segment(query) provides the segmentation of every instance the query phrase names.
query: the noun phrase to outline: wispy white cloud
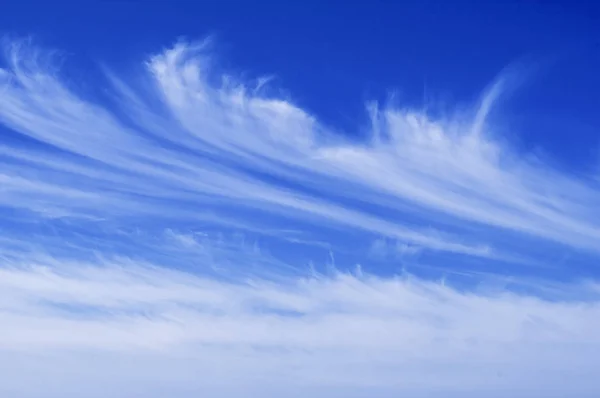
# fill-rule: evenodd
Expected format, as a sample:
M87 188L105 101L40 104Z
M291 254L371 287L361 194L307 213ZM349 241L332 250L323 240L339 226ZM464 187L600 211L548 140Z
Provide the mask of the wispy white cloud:
M328 396L597 396L600 386L592 376L600 353L598 291L594 282L555 282L526 274L521 267L537 256L548 274L567 270L571 279L585 279L587 267L597 261L600 232L600 192L597 185L512 148L488 120L506 85L501 78L471 109L441 117L395 105L368 105L372 133L367 139L351 141L287 99L267 95L263 81L247 84L214 68L207 43L178 43L146 60L141 78L133 79L108 71L104 82L84 92L55 68L51 56L26 42L7 42L4 69L0 69L0 215L4 216L0 246L0 353L1 392L9 396L155 396L238 395L293 396L290 385L302 395ZM391 276L397 269L377 269L366 264L347 274L343 269L371 260L387 263L413 258L444 272L421 276ZM469 283L438 277L460 271L472 278ZM331 255L331 271L313 266ZM47 383L31 383L31 374Z
M28 386L28 376L18 373L31 354L40 360L38 371L50 371L50 361L63 370L62 381L78 388L81 371L87 381L97 385L107 382L95 363L82 363L83 358L100 356L106 365L113 361L138 359L145 361L126 371L127 378L143 380L143 386L135 387L146 396L159 396L160 385L176 385L182 381L169 368L197 375L193 380L187 380L187 397L207 385L225 385L236 379L246 388L260 389L268 378L273 389L283 392L287 384L305 389L328 386L320 396L341 396L349 388L379 387L385 396L412 391L426 397L459 394L469 385L467 396L512 394L548 394L559 397L574 391L596 393L600 387L592 378L584 379L595 371L600 344L597 332L600 316L597 293L582 285L578 288L592 292L594 300L546 301L530 295L506 291L465 290L412 277L390 279L341 273L274 282L258 278L226 282L130 261L114 260L102 263L52 262L31 256L28 263L3 263L0 273L0 350L8 356L23 355L15 369L9 370L9 385L39 394L43 385ZM118 379L109 381L102 389L118 388ZM156 379L146 376L147 371L165 375Z
M594 251L599 233L597 206L599 192L586 183L512 152L510 148L492 139L485 117L502 87L499 82L482 101L472 117L433 120L415 110L392 108L372 108L373 140L353 145L318 123L316 119L286 100L266 97L231 78L215 79L204 44L180 43L148 60L149 79L154 87L145 89L145 96L111 75L121 118L108 108L78 95L42 62L37 50L16 43L8 48L8 66L3 73L3 92L0 119L15 131L68 152L68 156L58 152L35 155L30 148L3 147L3 156L21 164L3 168L7 189L2 193L6 203L40 209L40 199L72 211L83 206L86 212L113 210L122 213L163 210L153 200L207 204L217 200L316 223L327 222L380 234L422 246L477 255L490 255L495 229L519 232ZM443 224L433 222L438 231L432 234L422 227L438 217L447 225L463 226L467 220L490 227L483 242L469 242L446 231ZM47 173L54 171L52 182L38 180L40 167ZM181 206L172 206L174 213L186 213Z
M370 252L373 256L385 258L390 257L396 257L400 258L408 256L413 256L418 254L421 249L417 246L412 246L402 242L391 241L387 239L380 238L373 241L370 248Z

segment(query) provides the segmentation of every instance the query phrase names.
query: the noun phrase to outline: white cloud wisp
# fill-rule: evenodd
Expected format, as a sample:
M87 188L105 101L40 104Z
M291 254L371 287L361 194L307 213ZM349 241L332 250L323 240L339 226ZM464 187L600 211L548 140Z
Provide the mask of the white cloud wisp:
M502 141L487 118L506 84L501 78L470 111L436 119L419 110L394 106L369 106L370 135L362 141L337 132L288 100L268 94L264 84L243 84L212 65L208 43L179 43L147 59L142 77L134 79L104 71L102 83L82 89L52 66L51 57L26 42L8 42L0 75L0 211L0 395L14 397L193 396L438 397L591 397L600 395L600 384L593 376L600 363L600 291L590 271L600 256L600 191L594 183L515 150ZM420 271L429 265L442 272L397 273L408 262ZM315 265L330 257L329 272ZM337 269L360 264L352 274ZM542 265L533 273L525 265ZM468 282L446 275L470 277ZM555 281L566 274L570 281Z
M467 291L406 276L392 279L347 274L321 275L275 283L255 278L236 282L226 282L118 259L98 264L46 262L40 258L27 264L4 264L0 276L1 317L0 348L3 357L19 359L10 365L1 360L3 391L18 391L18 396L39 396L39 386L31 385L31 377L57 377L61 384L46 390L44 396L129 396L136 394L152 397L167 391L191 397L206 390L223 397L246 390L294 397L291 389L319 396L362 396L368 390L389 397L402 393L418 396L517 396L542 395L550 397L592 396L600 390L592 375L598 365L600 308L595 286L579 286L595 295L595 301L550 301L508 291ZM116 364L123 374L115 375L110 364Z
M0 121L15 131L58 150L53 152L36 152L33 147L3 145L2 203L48 214L104 214L125 214L163 211L165 201L170 202L175 217L189 216L195 206L209 207L216 201L319 224L327 223L358 229L434 249L478 255L490 255L498 234L531 236L582 249L596 251L600 231L598 210L599 192L590 185L539 163L519 157L492 139L485 127L485 116L498 86L485 98L472 119L432 120L417 111L390 108L372 111L373 140L359 144L348 143L286 100L266 97L248 87L224 78L219 86L211 82L206 44L178 44L148 61L151 101L112 75L111 79L119 113L77 95L42 63L43 58L21 42L8 48L8 68L3 70ZM479 241L467 241L452 230L472 223L485 231ZM41 170L53 179L39 178ZM444 224L434 222L435 217L444 220Z

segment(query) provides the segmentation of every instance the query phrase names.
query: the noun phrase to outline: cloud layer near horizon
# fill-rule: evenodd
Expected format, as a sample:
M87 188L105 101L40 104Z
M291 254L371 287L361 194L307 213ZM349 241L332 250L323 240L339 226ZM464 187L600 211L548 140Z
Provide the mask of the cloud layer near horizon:
M70 263L48 263L42 259L30 259L32 265L3 269L0 276L2 330L0 344L3 357L16 359L14 367L1 360L5 390L21 396L39 396L39 385L31 385L31 378L59 378L45 396L129 396L136 394L159 397L165 390L185 397L207 390L222 397L246 389L293 397L291 390L310 391L316 396L346 396L352 390L391 396L402 392L417 396L500 396L504 394L558 396L571 393L586 396L598 391L592 376L598 362L600 309L597 300L586 304L576 301L553 302L507 292L461 292L451 287L408 277L389 279L341 274L274 282L258 279L232 283L120 260L107 261L101 264ZM598 296L597 286L579 286ZM56 365L62 368L61 374L55 374ZM110 367L121 368L118 375Z
M178 43L146 61L144 76L135 80L105 71L105 81L84 91L54 68L50 55L26 42L7 42L4 69L0 69L0 122L4 127L0 148L0 209L5 221L0 269L0 350L7 361L0 360L6 394L13 396L89 396L90 385L98 396L165 395L194 396L205 387L212 395L233 396L248 390L268 396L294 396L286 386L317 396L530 396L594 396L600 386L591 376L598 363L598 287L594 282L558 283L548 275L559 271L581 280L590 276L584 271L598 259L600 229L599 186L511 148L487 120L508 79L499 79L471 110L435 118L420 110L395 106L369 105L370 127L367 139L352 138L318 122L317 118L282 97L270 96L263 80L251 85L221 73L212 63L207 43ZM420 255L443 272L468 275L472 282L446 284L430 274L391 276L382 265L404 266L407 259ZM525 277L522 268L543 262L535 278ZM351 273L336 269L336 255L346 259L342 269L364 264ZM43 391L30 382L33 374L51 385ZM328 272L317 264L325 253L331 257ZM485 271L473 269L473 261L485 264ZM117 361L128 365L113 371Z

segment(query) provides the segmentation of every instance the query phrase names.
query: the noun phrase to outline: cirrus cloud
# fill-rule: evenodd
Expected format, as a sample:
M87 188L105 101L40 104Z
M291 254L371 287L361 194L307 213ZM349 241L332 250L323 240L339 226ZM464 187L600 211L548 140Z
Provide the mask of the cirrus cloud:
M369 105L371 133L366 140L348 139L287 99L267 95L263 83L248 84L222 73L212 64L208 44L180 42L149 58L139 79L106 72L104 82L86 93L55 69L46 53L23 41L7 43L0 78L0 183L0 205L6 232L0 242L0 337L2 392L11 396L163 396L165 391L182 396L257 394L294 397L295 392L320 396L566 396L596 396L600 387L591 376L598 365L598 285L587 281L589 265L597 262L600 233L600 192L596 184L513 150L487 120L506 83L500 78L469 111L435 119L423 111L399 106ZM567 272L576 282L557 282L552 273ZM527 270L542 263L535 278ZM354 273L343 270L360 264Z

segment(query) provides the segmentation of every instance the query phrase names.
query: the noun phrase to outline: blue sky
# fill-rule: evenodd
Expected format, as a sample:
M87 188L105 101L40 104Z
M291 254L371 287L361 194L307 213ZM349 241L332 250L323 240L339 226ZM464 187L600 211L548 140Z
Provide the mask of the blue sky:
M553 2L318 2L22 2L2 5L2 57L0 63L0 337L0 394L17 397L223 396L410 397L598 396L600 385L593 376L600 351L600 276L597 266L600 256L600 76L600 12L594 5Z

